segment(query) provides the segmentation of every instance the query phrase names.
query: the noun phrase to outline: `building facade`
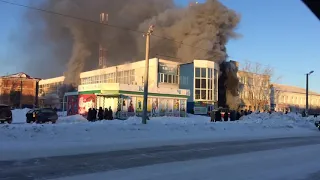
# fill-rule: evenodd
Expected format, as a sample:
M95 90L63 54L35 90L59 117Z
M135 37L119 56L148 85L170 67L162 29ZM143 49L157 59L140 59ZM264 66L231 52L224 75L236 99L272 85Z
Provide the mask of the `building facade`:
M186 89L190 89L190 95L187 100L188 108L188 113L201 114L206 114L213 109L217 108L218 98L218 85L219 69L219 65L213 61L201 60L195 60L191 63L183 64L180 65L180 72L181 76L180 83L180 87Z
M263 111L270 110L270 76L266 75L253 73L251 72L244 71L240 71L239 70L238 75L239 80L242 85L242 86L241 90L239 94L240 100L240 108L243 110L247 109L248 110L254 111L258 110Z
M6 104L15 107L33 107L37 105L38 103L38 83L40 79L38 78L34 78L24 73L16 73L18 74L14 74L0 77L0 104Z
M273 110L277 111L286 112L284 111L293 112L301 112L305 110L306 102L306 89L297 87L279 84L272 84L271 87L271 105ZM320 113L320 93L309 91L309 114L311 114Z
M148 105L147 109L150 114L156 116L184 116L187 111L200 114L202 113L206 114L208 107L212 108L217 101L218 87L218 64L205 60L195 60L191 63L186 64L157 58L149 59L149 86ZM136 62L90 71L84 72L80 74L81 83L78 87L77 92L66 93L66 98L63 99L64 103L63 107L69 111L70 109L70 114L80 113L85 115L90 107L99 108L97 107L110 108L115 112L120 111L130 115L141 115L143 107L143 95L145 60ZM40 94L44 95L50 93L59 93L59 86L63 84L64 76L40 81Z

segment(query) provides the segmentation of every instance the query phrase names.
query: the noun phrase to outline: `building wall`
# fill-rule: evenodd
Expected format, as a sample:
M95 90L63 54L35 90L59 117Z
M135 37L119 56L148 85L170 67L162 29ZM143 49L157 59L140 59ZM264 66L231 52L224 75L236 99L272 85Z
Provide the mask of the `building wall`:
M194 94L192 90L193 90L194 86L194 67L193 63L187 63L189 64L184 64L180 66L180 88L183 89L189 89L190 91L190 95L187 100L187 102L193 102L194 100Z
M269 110L270 102L270 76L266 75L257 74L249 72L243 71L239 71L238 74L240 82L243 86L242 89L239 94L241 102L241 108L244 109L253 110L251 111L258 110Z
M35 104L36 98L36 84L37 80L32 79L28 79L22 78L23 79L17 78L1 78L0 81L0 103L7 104L13 106L18 106L20 105L20 101L21 83L22 81L22 102L21 102L23 106L32 106Z
M305 89L303 88L289 86L276 84L272 86L271 91L271 101L273 102L275 111L279 111L286 112L284 111L298 112L302 112L305 108L306 102L306 98ZM315 112L320 113L320 94L318 93L313 92L309 92L309 110L310 114Z

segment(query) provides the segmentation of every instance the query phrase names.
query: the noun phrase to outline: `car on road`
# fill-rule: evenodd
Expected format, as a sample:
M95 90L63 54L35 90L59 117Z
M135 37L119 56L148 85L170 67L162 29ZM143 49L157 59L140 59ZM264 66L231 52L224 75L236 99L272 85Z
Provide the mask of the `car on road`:
M32 122L41 123L45 123L50 122L54 124L58 119L58 115L56 111L54 109L50 108L39 108L37 109L33 109L27 112L26 117L26 122L29 123L34 123Z
M316 121L315 124L315 125L319 130L320 132L320 121Z
M0 105L0 123L2 124L6 122L9 124L13 123L12 122L12 116L11 107L7 105L1 104Z

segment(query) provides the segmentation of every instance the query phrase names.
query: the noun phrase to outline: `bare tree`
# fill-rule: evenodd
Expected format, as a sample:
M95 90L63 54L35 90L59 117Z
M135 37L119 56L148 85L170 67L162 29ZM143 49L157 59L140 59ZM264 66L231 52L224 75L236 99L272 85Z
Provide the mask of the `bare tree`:
M254 63L246 62L243 67L241 71L239 72L240 80L240 81L243 85L242 91L240 94L240 96L244 103L248 105L250 110L267 110L270 108L268 108L270 104L270 97L271 93L270 89L271 85L270 81L274 74L274 69L269 66L264 66L258 63ZM275 96L275 94L272 95Z

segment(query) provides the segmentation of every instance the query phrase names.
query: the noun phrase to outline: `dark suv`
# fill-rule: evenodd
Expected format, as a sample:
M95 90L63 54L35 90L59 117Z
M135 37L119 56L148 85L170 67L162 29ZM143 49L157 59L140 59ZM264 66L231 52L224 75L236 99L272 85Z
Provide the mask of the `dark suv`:
M10 124L12 123L12 116L11 107L7 105L1 104L0 105L0 123L2 123L2 124L6 122Z
M50 108L41 108L39 109L33 109L27 112L26 117L26 122L29 123L33 122L40 123L44 123L49 122L56 123L57 119L58 121L58 116L56 111L54 109Z

